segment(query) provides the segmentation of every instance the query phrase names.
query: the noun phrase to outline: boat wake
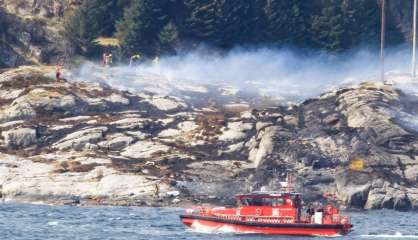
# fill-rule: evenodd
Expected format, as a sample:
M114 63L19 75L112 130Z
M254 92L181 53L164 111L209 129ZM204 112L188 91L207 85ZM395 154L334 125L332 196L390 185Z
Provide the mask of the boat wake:
M237 233L233 226L226 226L225 225L220 227L212 227L205 225L202 224L198 222L194 222L191 227L191 228L188 229L188 231L199 233L212 234L235 234ZM254 232L239 232L240 236L242 234L254 234Z
M375 234L365 235L359 235L364 239L418 239L418 235L403 235L402 233L398 232L394 234L379 234L373 235Z

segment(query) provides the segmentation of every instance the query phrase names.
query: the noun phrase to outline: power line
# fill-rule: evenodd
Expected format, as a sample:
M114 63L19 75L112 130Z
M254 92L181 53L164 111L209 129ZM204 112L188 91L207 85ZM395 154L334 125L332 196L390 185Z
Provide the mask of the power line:
M416 32L417 28L416 24L417 18L417 0L414 0L413 19L413 41L412 58L412 80L414 81L416 77Z
M385 0L382 0L381 9L381 44L380 55L381 69L380 78L381 76L381 81L384 82L385 67L384 64L385 64L384 57L385 36L385 22L386 18L385 13Z

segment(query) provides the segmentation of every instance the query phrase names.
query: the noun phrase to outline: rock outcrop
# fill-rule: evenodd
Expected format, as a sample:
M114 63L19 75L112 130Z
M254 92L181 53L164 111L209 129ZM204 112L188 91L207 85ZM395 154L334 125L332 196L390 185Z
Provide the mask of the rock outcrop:
M418 208L417 168L418 147L418 98L389 85L369 82L329 92L296 105L276 106L264 109L232 108L239 103L226 102L204 103L177 96L152 95L148 92L133 92L117 90L104 85L70 80L57 83L51 78L53 69L42 67L23 67L0 74L0 183L3 199L19 201L45 201L62 203L144 205L179 204L190 201L229 201L232 194L262 187L276 189L279 181L289 172L293 174L296 185L308 200L322 200L324 191L331 193L344 204L350 207L373 209L387 208L403 211ZM178 192L174 199L167 192Z
M18 128L2 132L2 137L4 138L4 142L6 147L15 148L24 148L36 144L37 140L37 136L36 129L30 128Z
M64 12L71 8L70 1L62 0L8 0L6 1L0 1L0 20L2 40L0 42L0 67L14 67L24 65L30 63L48 63L55 62L64 55L69 48L63 38L62 33Z

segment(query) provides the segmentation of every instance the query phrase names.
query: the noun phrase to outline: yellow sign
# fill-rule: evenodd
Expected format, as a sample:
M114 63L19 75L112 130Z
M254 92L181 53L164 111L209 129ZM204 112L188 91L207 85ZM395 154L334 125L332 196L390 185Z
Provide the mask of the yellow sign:
M354 171L359 171L364 169L364 163L363 159L353 159L355 160L351 160L349 164L349 168Z

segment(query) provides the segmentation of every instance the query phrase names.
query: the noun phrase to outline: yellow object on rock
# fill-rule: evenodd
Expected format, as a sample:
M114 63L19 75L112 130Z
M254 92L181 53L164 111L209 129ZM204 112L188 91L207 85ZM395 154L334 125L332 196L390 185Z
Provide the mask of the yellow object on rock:
M355 160L351 160L349 166L350 169L355 171L359 171L364 169L364 160L362 159L353 159Z

